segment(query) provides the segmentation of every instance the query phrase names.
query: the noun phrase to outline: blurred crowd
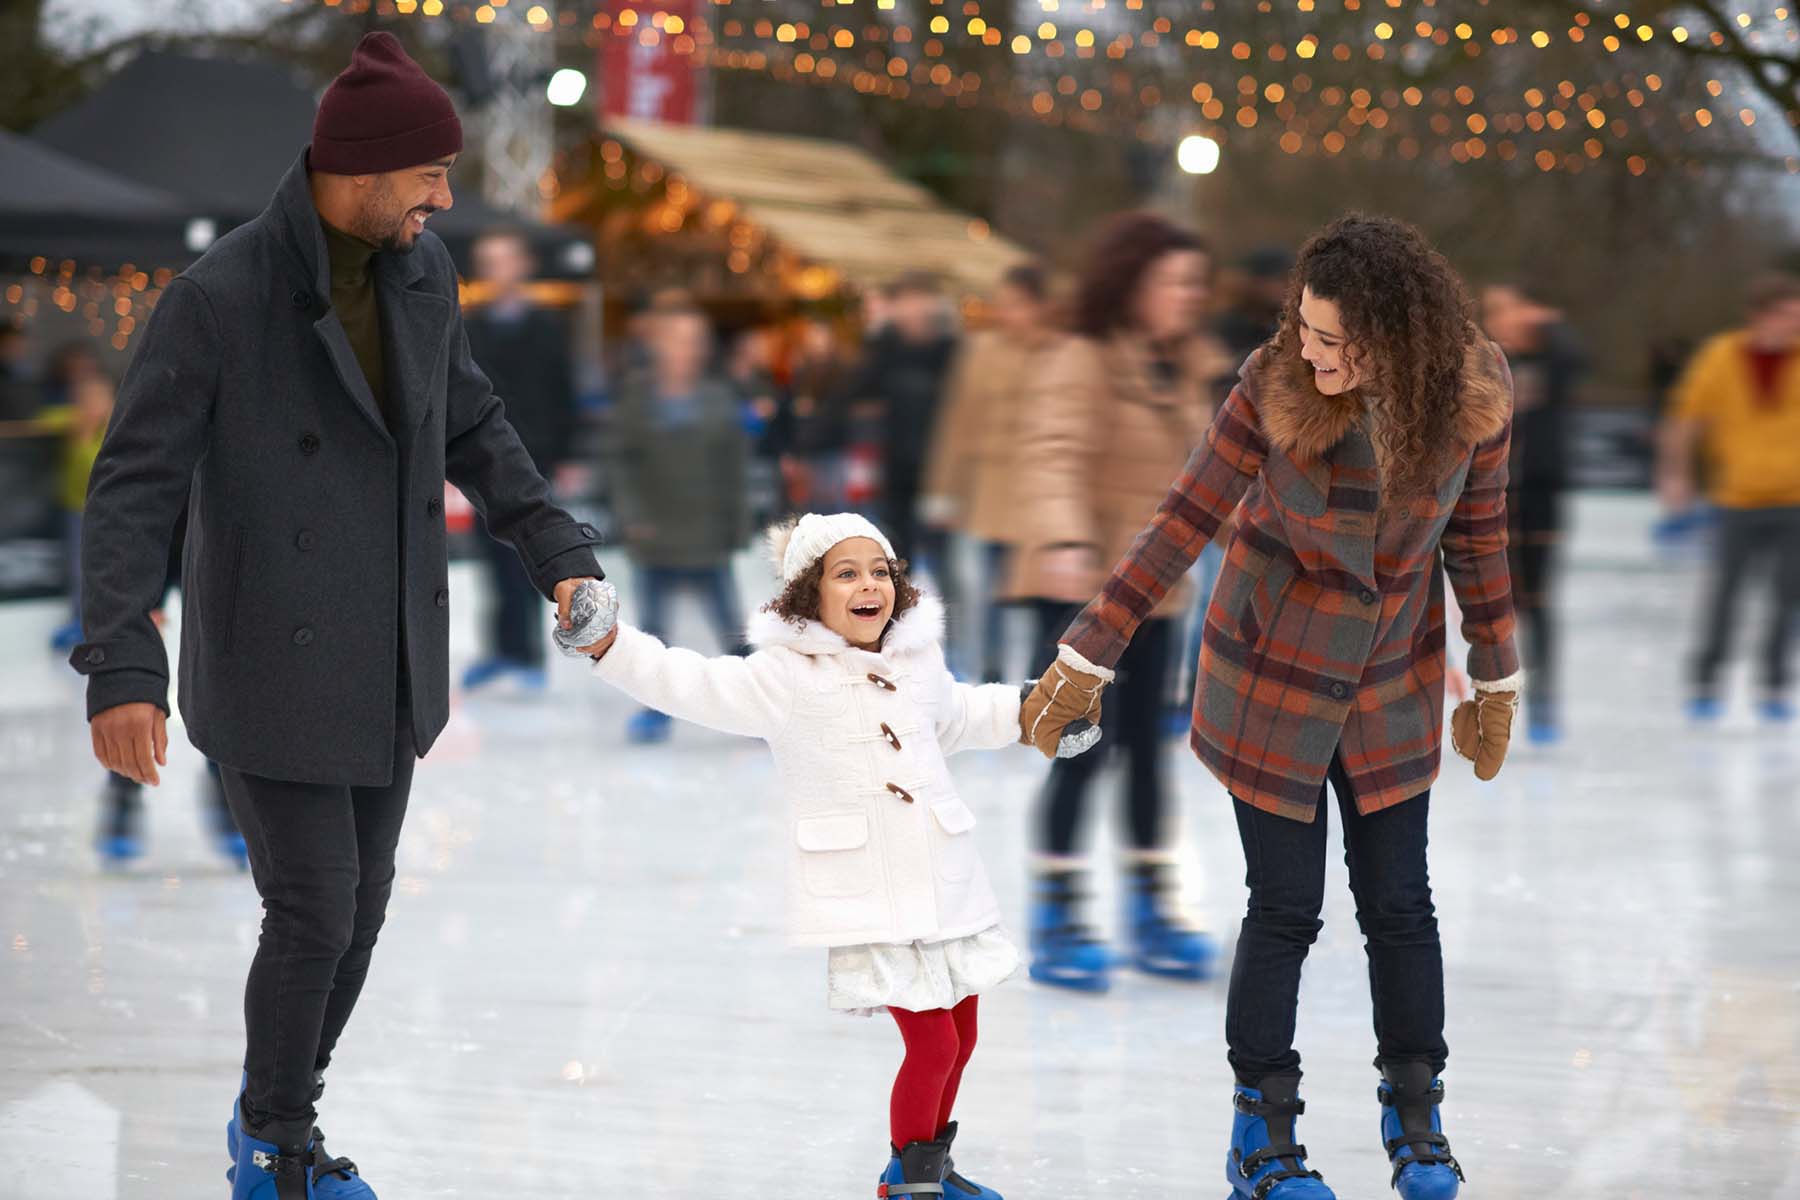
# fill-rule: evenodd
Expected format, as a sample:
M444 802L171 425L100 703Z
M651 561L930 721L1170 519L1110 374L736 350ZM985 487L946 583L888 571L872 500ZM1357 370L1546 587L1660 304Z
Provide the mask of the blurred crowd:
M1290 253L1275 246L1224 259L1199 236L1150 213L1123 213L1093 231L1081 269L1065 280L1029 262L1011 268L986 297L960 302L929 274L907 274L864 294L860 314L800 311L767 324L721 327L698 298L674 287L637 297L609 347L603 404L579 402L568 315L534 301L532 252L524 235L500 228L477 241L471 261L482 301L466 313L467 337L541 472L567 492L592 479L589 501L632 561L629 619L666 638L677 598L698 600L722 649L742 653L746 610L731 564L763 524L794 512L858 510L875 519L950 610L951 667L966 679L1027 678L1157 505L1252 353L1275 332L1287 299ZM1740 599L1766 565L1774 586L1758 654L1758 707L1772 721L1792 717L1790 663L1800 577L1800 280L1773 274L1747 288L1745 322L1700 347L1683 369L1664 371L1655 475L1667 541L1710 536L1715 565L1690 662L1690 715L1708 721L1724 710L1721 682ZM1513 587L1528 664L1527 732L1539 744L1561 737L1554 593L1586 358L1571 325L1525 283L1495 280L1477 288L1473 315L1507 356L1516 393L1509 506ZM67 547L67 591L79 595L78 545L87 479L111 415L115 382L89 342L37 347L20 324L0 324L0 442L9 488L27 483L55 508L54 531ZM1109 703L1112 754L1127 761L1121 820L1130 849L1147 857L1167 843L1158 740L1184 728L1204 611L1221 551L1214 545L1132 645ZM490 583L482 653L461 680L471 690L511 676L530 690L544 687L545 624L540 600L509 547L474 537ZM1038 847L1048 863L1077 856L1087 795L1104 754L1056 766L1047 793ZM627 733L641 743L668 737L669 719L648 710L633 717ZM63 649L81 640L73 613L52 638ZM0 539L26 534L14 503ZM1030 645L1033 661L1007 661L1008 648Z

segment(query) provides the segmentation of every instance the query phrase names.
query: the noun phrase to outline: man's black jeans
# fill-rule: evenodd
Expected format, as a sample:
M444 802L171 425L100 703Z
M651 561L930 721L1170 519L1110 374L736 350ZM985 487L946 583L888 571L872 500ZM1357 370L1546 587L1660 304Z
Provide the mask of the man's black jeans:
M1367 816L1358 813L1342 763L1334 757L1328 777L1344 824L1345 859L1368 956L1374 1023L1380 1061L1427 1061L1435 1074L1445 1066L1443 964L1426 863L1429 792ZM1230 1062L1240 1083L1253 1086L1264 1076L1299 1070L1300 1057L1293 1047L1302 964L1322 925L1329 808L1323 784L1316 818L1309 824L1270 814L1233 799L1244 852L1249 901L1235 953L1228 994L1226 1028Z
M264 916L259 941L246 986L245 1116L252 1126L296 1130L303 1140L314 1118L315 1073L324 1071L362 989L395 879L395 854L417 758L410 711L398 713L393 777L385 787L353 787L275 781L223 767L222 776L229 805L246 840L253 879L263 902Z

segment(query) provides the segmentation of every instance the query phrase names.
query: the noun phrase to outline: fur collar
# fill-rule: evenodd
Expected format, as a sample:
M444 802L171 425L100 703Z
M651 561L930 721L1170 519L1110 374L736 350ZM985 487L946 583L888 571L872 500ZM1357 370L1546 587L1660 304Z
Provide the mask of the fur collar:
M1301 463L1320 461L1349 432L1363 412L1363 399L1355 392L1328 397L1316 391L1305 364L1297 358L1290 362L1271 363L1272 350L1265 346L1254 353L1239 372L1258 410L1264 434L1272 445ZM1459 459L1479 443L1499 432L1511 415L1512 399L1499 348L1484 338L1472 341L1466 350L1455 410L1451 425L1454 445L1434 449L1434 456Z
M782 647L810 656L822 656L842 653L853 648L842 636L830 630L821 622L811 620L795 624L774 613L759 610L748 620L747 631L749 641L759 649ZM884 656L904 656L943 642L945 614L942 603L931 594L921 593L918 603L891 623L878 653Z

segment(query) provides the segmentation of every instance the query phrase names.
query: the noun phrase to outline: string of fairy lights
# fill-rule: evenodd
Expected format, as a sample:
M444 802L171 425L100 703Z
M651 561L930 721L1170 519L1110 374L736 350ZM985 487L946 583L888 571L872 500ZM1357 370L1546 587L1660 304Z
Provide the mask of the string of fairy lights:
M1666 84L1657 72L1629 73L1580 85L1570 78L1521 89L1516 99L1482 96L1471 85L1365 87L1319 77L1368 64L1410 62L1451 49L1464 56L1592 45L1607 55L1659 40L1727 50L1727 33L1576 10L1558 29L1520 26L1496 11L1484 25L1457 19L1401 21L1408 0L1330 0L1331 7L1370 17L1362 44L1309 33L1260 45L1197 25L1179 28L1166 16L1133 31L1094 28L1108 0L1038 0L1043 20L1009 31L984 15L980 0L926 0L915 8L936 10L918 24L847 23L859 5L895 19L895 0L822 0L817 23L761 14L729 0L710 0L706 16L685 17L648 5L587 13L583 5L509 7L507 0L447 4L442 0L317 0L341 11L488 23L513 18L546 33L562 30L597 46L607 38L631 38L719 70L763 73L782 82L839 87L926 105L988 106L1056 126L1156 140L1151 114L1178 97L1120 70L1106 82L1045 74L1056 60L1125 62L1140 53L1195 55L1196 73L1218 74L1207 59L1243 72L1234 79L1200 80L1189 88L1194 129L1218 139L1280 125L1276 143L1286 154L1361 152L1371 157L1467 162L1527 158L1544 171L1576 171L1616 151L1634 176L1653 170L1658 159L1649 147L1630 143L1672 119L1682 135L1755 126L1758 110L1749 103L1725 104L1723 80L1708 79L1706 97L1690 108L1650 103ZM1787 7L1735 15L1736 32L1753 50L1800 42L1800 28ZM978 70L954 67L943 59L962 46L1006 51L1020 61L1008 89L988 85ZM1294 13L1323 15L1326 0L1290 0ZM1664 156L1669 165L1697 170L1702 158ZM1144 10L1146 0L1122 0L1127 12ZM1261 0L1258 13L1274 14L1274 0ZM1788 158L1787 170L1800 173L1800 158ZM1524 143L1555 138L1556 146Z
M40 255L29 261L27 272L0 288L0 301L29 323L46 306L70 315L79 314L90 337L106 340L115 350L124 351L136 330L141 328L160 295L176 272L168 267L145 270L129 262L112 269L71 259L53 260Z
M928 107L987 107L1051 126L1160 142L1173 123L1219 140L1264 137L1288 154L1350 155L1457 163L1529 161L1543 172L1580 172L1600 159L1621 157L1632 176L1664 169L1701 170L1708 154L1728 157L1744 144L1720 136L1757 125L1758 107L1728 97L1723 78L1704 78L1702 95L1680 98L1661 73L1609 68L1609 59L1636 47L1666 43L1723 60L1737 53L1794 55L1800 23L1786 6L1728 14L1725 30L1579 8L1554 25L1520 23L1516 6L1479 1L1480 15L1434 14L1435 0L1258 0L1254 10L1283 36L1256 42L1229 32L1213 0L1187 7L1202 19L1180 24L1160 15L1129 29L1109 9L1142 14L1147 0L1037 0L1038 17L1009 27L974 0L915 0L902 11L895 0L821 0L811 20L767 11L763 1L700 0L700 11L685 15L644 4L534 3L518 0L286 0L352 14L482 25L505 21L598 50L613 38L665 49L713 70L759 74L796 86L835 87ZM29 320L44 305L84 319L89 333L123 350L171 273L39 259L0 292L0 302ZM1600 70L1585 82L1564 78L1486 93L1470 82L1406 82L1396 67L1423 74L1461 58L1548 53L1591 52ZM653 161L628 166L619 145L605 142L597 180L611 189L659 190ZM720 210L710 215L730 231L730 270L746 273L767 251L747 224ZM691 207L667 194L643 216L658 229ZM1298 23L1326 18L1328 10L1360 19L1306 31ZM1681 139L1678 153L1657 145L1671 124ZM1355 81L1360 71L1389 73L1383 80ZM1800 156L1786 157L1787 172L1800 174Z

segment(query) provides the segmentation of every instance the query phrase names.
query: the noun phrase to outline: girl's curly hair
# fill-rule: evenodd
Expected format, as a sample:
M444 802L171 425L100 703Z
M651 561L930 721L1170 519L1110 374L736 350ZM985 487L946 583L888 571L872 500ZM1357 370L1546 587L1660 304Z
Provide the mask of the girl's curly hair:
M1301 250L1290 278L1279 329L1270 346L1275 364L1311 387L1311 376L1300 354L1299 307L1303 289L1338 304L1347 341L1344 354L1362 376L1357 390L1378 400L1373 432L1382 459L1392 470L1384 489L1391 495L1411 495L1428 487L1433 452L1451 436L1466 348L1480 338L1466 287L1447 261L1414 226L1395 219L1350 212L1313 234Z
M784 588L778 596L763 606L763 611L771 613L794 625L821 620L821 586L825 565L823 555ZM901 615L918 604L921 594L908 577L908 561L891 557L888 561L895 593L894 608L888 625L883 631L883 637Z

